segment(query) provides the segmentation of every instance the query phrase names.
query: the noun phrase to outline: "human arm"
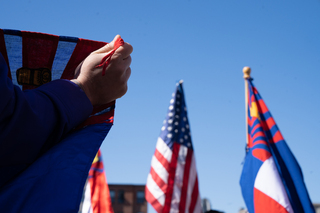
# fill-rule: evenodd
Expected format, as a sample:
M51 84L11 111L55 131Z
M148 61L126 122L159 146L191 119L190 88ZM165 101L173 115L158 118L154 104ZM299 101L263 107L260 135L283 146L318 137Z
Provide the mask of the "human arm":
M30 164L41 154L60 140L68 132L88 117L92 110L92 105L96 106L110 102L124 95L127 89L127 81L130 75L131 69L130 69L132 46L126 43L115 52L107 69L105 77L101 75L102 68L96 68L96 66L107 53L113 49L113 42L92 53L79 67L76 81L79 82L83 90L75 84L67 80L59 80L48 83L33 90L25 91L21 91L19 87L13 85L11 81L7 76L8 71L6 65L2 56L0 56L0 93L2 97L0 104L0 168L6 167L14 170L19 171Z

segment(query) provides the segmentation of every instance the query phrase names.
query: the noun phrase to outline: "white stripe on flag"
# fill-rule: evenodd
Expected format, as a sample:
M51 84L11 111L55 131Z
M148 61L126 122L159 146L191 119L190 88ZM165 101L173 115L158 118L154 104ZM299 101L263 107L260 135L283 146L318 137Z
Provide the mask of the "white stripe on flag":
M53 63L52 68L52 80L60 79L63 72L74 50L77 44L76 42L63 41L59 41L57 48L57 49Z
M160 178L167 184L168 178L169 173L168 173L166 168L164 168L164 167L158 160L155 156L152 157L151 166Z
M156 145L156 149L166 158L168 162L171 162L172 152L172 151L163 140L159 137L158 136L158 140Z
M201 213L202 212L201 205L201 200L200 195L198 195L197 202L195 206L194 212L192 213Z
M22 89L22 86L18 84L16 76L16 70L22 67L23 62L22 61L22 37L20 36L4 34L4 38L6 47L9 64L9 65L11 72L12 80L13 84L17 85L18 86Z
M90 184L87 180L87 182L85 186L85 191L83 200L80 206L80 208L79 213L93 213L93 211L91 205L91 189Z
M174 185L171 203L170 213L179 213L179 207L181 195L181 192L183 184L184 171L186 162L186 158L188 150L188 148L184 146L181 145L179 151L179 155L178 155L176 171L175 176Z
M293 209L292 208L285 189L275 164L273 157L272 156L264 162L260 168L257 175L255 180L254 187L273 199L285 208L286 208L289 213L293 213Z
M165 197L164 193L158 186L155 182L150 174L149 174L147 179L147 183L146 185L151 194L157 199L159 203L163 206L165 201Z
M187 192L185 213L187 213L189 212L189 208L191 203L191 197L193 192L194 186L197 176L196 166L195 163L195 159L194 155L192 155L192 159L190 167L189 175L188 188Z

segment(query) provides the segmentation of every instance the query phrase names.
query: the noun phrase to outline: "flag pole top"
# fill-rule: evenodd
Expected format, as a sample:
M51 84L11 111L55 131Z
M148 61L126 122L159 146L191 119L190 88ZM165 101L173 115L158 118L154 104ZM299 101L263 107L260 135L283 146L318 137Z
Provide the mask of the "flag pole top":
M250 67L244 67L243 70L244 75L243 78L245 79L249 79L251 76L250 77L251 69Z

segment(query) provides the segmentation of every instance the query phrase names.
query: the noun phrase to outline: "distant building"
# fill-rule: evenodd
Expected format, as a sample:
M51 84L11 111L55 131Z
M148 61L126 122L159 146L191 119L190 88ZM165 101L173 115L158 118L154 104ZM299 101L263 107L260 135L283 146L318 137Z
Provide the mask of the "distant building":
M211 206L210 201L206 198L202 199L201 202L202 212L206 212L210 210L211 210Z
M320 203L314 203L313 205L315 209L315 211L316 213L320 213Z
M248 213L248 210L244 208L242 208L237 212L240 213Z
M112 202L114 213L147 213L147 203L145 199L145 185L126 185L108 184L110 192L110 195Z

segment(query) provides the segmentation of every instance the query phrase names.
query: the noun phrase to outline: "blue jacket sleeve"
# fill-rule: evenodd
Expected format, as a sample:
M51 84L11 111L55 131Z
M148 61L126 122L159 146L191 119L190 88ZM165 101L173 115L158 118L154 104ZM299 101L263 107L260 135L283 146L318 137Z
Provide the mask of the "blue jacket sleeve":
M6 63L0 53L0 56L0 124L0 185L10 179L28 166L41 155L57 143L71 130L86 119L92 111L92 106L89 100L83 91L75 84L67 80L56 80L41 86L36 89L23 91L17 86L13 85L11 79L7 78L8 70Z

